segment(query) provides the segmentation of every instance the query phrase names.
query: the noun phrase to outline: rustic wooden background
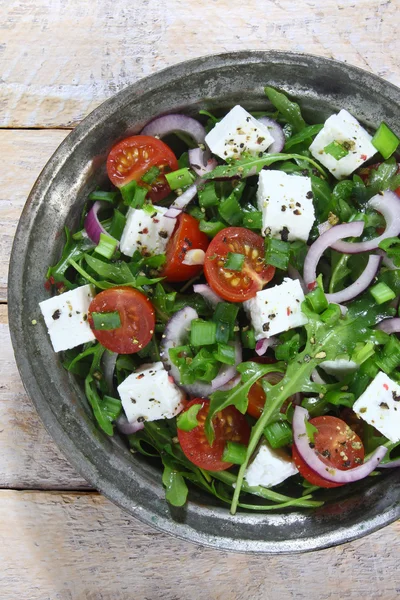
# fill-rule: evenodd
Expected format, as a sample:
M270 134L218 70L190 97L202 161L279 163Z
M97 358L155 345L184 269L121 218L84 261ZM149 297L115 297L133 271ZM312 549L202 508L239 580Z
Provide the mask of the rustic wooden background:
M17 371L10 342L7 320L7 273L9 254L17 222L29 190L46 161L75 124L105 99L137 79L179 61L209 53L247 49L280 49L308 52L347 61L400 85L399 49L399 0L313 0L305 1L281 0L130 0L0 0L0 143L2 166L0 176L0 598L4 600L209 600L308 599L323 600L372 599L393 600L400 597L400 578L398 566L399 522L357 542L307 555L273 557L236 555L198 547L171 538L135 521L92 490L71 467L48 436L25 393Z

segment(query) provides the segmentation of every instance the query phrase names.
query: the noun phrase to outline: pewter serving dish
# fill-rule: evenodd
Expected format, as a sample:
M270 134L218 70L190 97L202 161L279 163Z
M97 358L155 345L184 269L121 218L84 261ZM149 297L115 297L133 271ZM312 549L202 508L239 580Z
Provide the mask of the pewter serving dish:
M183 509L173 509L166 503L161 482L161 469L141 456L131 454L119 436L111 439L97 427L78 381L62 368L59 356L54 353L43 322L39 315L38 302L48 297L44 284L47 267L57 261L64 243L62 232L64 226L76 228L87 194L105 180L105 160L111 145L126 135L139 132L145 123L155 116L167 112L184 112L195 117L200 108L211 110L229 108L238 103L249 109L260 110L268 105L263 89L266 84L285 90L300 103L305 117L309 122L319 122L344 107L367 126L375 127L383 120L397 130L400 119L400 94L398 89L377 77L345 64L312 56L273 51L269 52L243 52L205 57L174 66L133 84L97 108L66 138L42 171L25 205L15 238L11 259L9 286L10 326L15 353L22 380L46 427L68 459L87 481L115 503L140 520L170 534L196 543L239 552L272 553L309 551L334 545L357 538L382 527L400 517L400 471L393 470L350 486L328 491L326 504L318 510L263 514L242 512L233 517L227 508L195 488L191 491L189 504ZM31 325L36 317L39 324Z

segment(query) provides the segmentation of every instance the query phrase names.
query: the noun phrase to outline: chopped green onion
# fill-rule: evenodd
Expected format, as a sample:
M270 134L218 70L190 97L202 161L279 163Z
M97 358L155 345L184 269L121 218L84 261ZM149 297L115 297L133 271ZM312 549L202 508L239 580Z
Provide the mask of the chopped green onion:
M380 282L370 288L369 291L377 303L379 305L385 302L392 300L396 297L395 293L389 286L382 282Z
M100 237L99 244L96 246L95 251L98 254L108 259L111 259L118 245L118 240L104 233L100 233Z
M122 233L126 223L126 219L125 215L115 208L110 226L108 230L109 235L119 240L121 239Z
M249 229L259 231L262 227L262 211L251 211L244 213L243 219L243 226Z
M264 430L264 434L272 448L279 448L287 445L293 443L293 435L292 430L289 424L285 421L277 421L266 426Z
M200 230L210 237L215 237L220 231L226 227L226 226L223 222L219 221L207 221L202 218L200 221L199 228ZM203 214L202 217L204 216Z
M318 434L318 428L313 425L313 424L306 420L305 423L305 427L308 439L309 439L311 443L314 443L314 436L317 432Z
M224 268L236 271L241 271L245 260L245 256L242 254L238 253L228 252L224 265Z
M399 137L385 124L387 123L382 122L379 127L372 139L371 142L374 146L380 153L385 160L389 158L396 150L400 142Z
M241 336L242 344L244 348L253 349L255 349L256 344L255 333L253 328L249 328L247 329L243 329L241 332Z
M181 413L177 418L176 422L177 428L183 431L189 432L198 426L197 414L202 409L202 404L194 404L186 411Z
M352 407L355 401L355 395L346 391L336 390L331 390L325 394L324 400L328 403L336 406L340 406L340 405L348 407Z
M289 262L290 250L290 243L277 239L269 237L265 237L265 260L266 264L273 266L282 270L287 270Z
M219 209L219 214L228 224L233 225L238 225L242 223L243 217L243 212L241 207L239 201L242 195L246 184L245 182L242 182L236 186L228 197L220 202Z
M362 343L357 344L355 348L351 357L351 360L355 362L360 365L363 363L375 354L375 348L373 342L369 342L364 344Z
M349 154L349 152L343 145L336 141L333 141L324 148L323 150L325 153L330 155L337 160L339 160L343 158Z
M328 307L329 305L324 292L318 285L314 290L308 293L305 299L307 303L311 308L315 312L319 314L324 312Z
M119 188L121 192L124 202L124 204L132 208L142 208L148 191L146 188L142 187L134 180Z
M121 322L119 313L120 312L117 311L113 312L104 313L98 312L92 312L91 316L93 320L93 325L95 330L113 330L117 329L121 327Z
M243 464L245 461L247 452L247 448L245 445L235 442L227 441L222 457L222 461L239 465Z
M376 363L381 370L390 375L393 370L397 368L400 364L400 342L395 336L391 336L375 360Z
M327 308L320 315L322 321L327 324L332 325L336 323L340 318L341 316L341 312L340 307L336 304L329 304Z
M145 183L151 185L159 176L161 172L159 168L157 166L153 166L142 176L141 180Z
M207 349L203 347L196 355L190 363L189 366L189 372L193 377L193 381L205 381L209 384L217 375L220 368L220 363L215 360L211 352Z
M219 199L216 193L215 186L215 181L208 181L205 185L198 188L198 195L199 205L204 208L207 208L211 206L215 206L219 204Z
M89 195L89 200L96 201L101 201L114 202L117 197L118 197L119 193L118 191L106 191L96 190Z
M191 321L190 342L191 346L204 346L214 344L216 341L216 323L212 321L205 321L201 319L195 319Z
M193 184L194 178L192 174L188 168L183 168L172 172L165 175L167 181L171 189L171 190L175 190L184 188Z
M212 353L215 359L222 363L230 365L235 365L235 349L232 345L222 343L218 343L217 350Z

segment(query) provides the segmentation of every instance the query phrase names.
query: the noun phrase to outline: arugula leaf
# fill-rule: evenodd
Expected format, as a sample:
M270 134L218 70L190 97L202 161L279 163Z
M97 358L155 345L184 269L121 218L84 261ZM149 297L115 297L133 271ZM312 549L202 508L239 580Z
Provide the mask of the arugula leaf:
M65 273L70 266L70 259L80 260L86 251L90 248L94 248L95 244L90 239L82 237L80 240L76 241L73 238L69 229L65 226L64 230L66 238L66 241L63 249L61 258L57 264L49 268L46 274L47 279L53 277L54 281L60 283L60 282L64 284L66 288L70 290L75 288L77 285L72 283L65 277Z
M170 459L169 457L163 456L162 460L164 467L162 478L162 482L166 489L166 499L171 505L179 507L184 505L186 502L188 493L188 489L183 476L180 472L175 462Z
M285 143L284 150L287 151L294 146L307 141L311 142L311 138L319 133L324 126L323 124L318 124L305 127L298 133L290 137Z
M239 159L229 164L221 165L217 167L212 171L202 176L204 179L229 178L243 178L258 174L263 167L272 165L277 162L289 160L296 160L305 161L313 165L325 178L326 174L323 168L315 161L309 157L298 154L290 154L276 153L274 154L264 154L260 157L256 156L243 156Z
M264 90L267 96L270 101L285 119L292 126L297 133L306 127L306 124L301 114L300 108L298 104L289 100L287 96L283 93L279 92L274 88L267 86Z

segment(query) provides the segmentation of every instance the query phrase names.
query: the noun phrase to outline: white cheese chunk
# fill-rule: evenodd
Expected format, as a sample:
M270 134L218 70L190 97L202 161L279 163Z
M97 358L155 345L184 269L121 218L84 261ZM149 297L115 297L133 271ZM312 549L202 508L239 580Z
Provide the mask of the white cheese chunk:
M244 308L249 313L251 321L255 331L255 336L257 340L270 337L281 332L306 324L308 320L301 310L301 304L304 300L304 295L299 281L285 278L283 283L274 287L257 292L255 297L243 303Z
M39 306L45 321L54 350L57 352L73 348L96 339L87 321L87 317L89 306L94 297L93 290L91 285L85 285L75 289L53 297L47 300L40 302Z
M300 240L307 241L315 219L311 181L310 177L305 177L297 175L289 175L281 171L261 170L259 177L257 195L258 208L262 213L262 234L267 235L287 241Z
M264 153L274 141L267 126L262 124L238 104L219 122L215 126L207 135L205 140L212 153L225 160L229 158L238 158L244 152L252 154Z
M263 443L259 448L254 458L247 468L244 477L248 484L253 487L258 486L262 486L267 488L272 487L281 483L289 477L295 475L298 471L294 463L284 450L279 449L275 450L270 447L267 443Z
M400 441L400 385L393 381L383 372L380 371L364 392L353 405L353 409L357 414L361 418L369 424L373 426L393 443Z
M128 256L133 256L134 252L137 250L146 256L154 254L164 254L168 241L172 234L176 223L176 219L163 216L167 211L165 207L156 206L153 215L141 209L128 208L127 219L122 235L120 245L120 249L122 253Z
M145 366L128 376L117 388L127 418L130 423L138 421L152 421L176 416L183 409L183 393L173 382L161 362L156 362Z
M334 175L338 179L346 177L352 173L367 160L376 154L377 150L371 143L372 138L368 133L352 115L347 111L343 109L336 115L333 115L327 119L322 130L318 134L315 138L310 147L311 154ZM337 142L342 145L348 150L348 154L338 160L328 153L325 152L325 148L333 142Z
M360 365L353 361L349 359L338 359L330 361L325 361L319 365L327 374L337 377L339 380L346 376L355 372L358 370Z

